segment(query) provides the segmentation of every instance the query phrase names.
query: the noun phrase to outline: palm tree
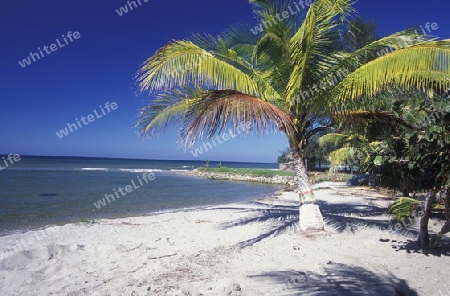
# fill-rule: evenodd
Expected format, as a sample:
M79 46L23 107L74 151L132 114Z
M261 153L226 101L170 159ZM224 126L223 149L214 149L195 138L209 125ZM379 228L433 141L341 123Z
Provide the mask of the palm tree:
M401 32L377 40L355 51L343 51L345 25L353 18L355 11L350 0L316 0L305 13L293 14L294 1L290 7L288 1L250 0L261 33L255 35L255 30L245 25L234 26L219 36L194 36L186 40L175 40L164 46L144 62L137 75L140 90L149 92L153 99L142 109L137 124L142 135L153 136L163 131L172 123L181 123L180 144L187 148L200 138L210 138L225 131L227 128L250 122L254 133L264 134L271 131L285 133L292 149L300 202L300 228L304 230L323 229L323 219L316 201L303 161L305 148L309 137L329 126L328 116L333 113L356 108L378 108L381 102L371 98L378 92L391 85L406 88L425 88L430 86L449 87L449 63L450 51L449 42L433 40L410 31ZM389 47L390 51L386 54L377 54Z
M369 143L367 139L364 135L357 133L352 133L348 132L340 133L335 132L333 133L329 133L324 135L319 138L319 146L322 147L327 145L331 145L334 149L330 151L328 157L331 165L330 170L333 171L339 166L345 165L345 167L350 167L350 173L353 174L353 170L355 163L359 166L362 159L359 155L366 155L365 150L371 147L371 143Z

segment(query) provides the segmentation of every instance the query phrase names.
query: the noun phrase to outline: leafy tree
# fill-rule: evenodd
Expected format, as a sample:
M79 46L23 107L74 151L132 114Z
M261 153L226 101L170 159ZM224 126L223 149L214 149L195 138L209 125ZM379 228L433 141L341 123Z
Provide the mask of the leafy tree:
M443 234L450 232L450 114L450 106L447 98L436 97L431 91L428 98L417 99L417 97L408 98L395 102L393 110L389 116L385 113L383 119L389 123L390 129L383 141L384 149L371 151L364 160L366 168L377 167L387 180L392 179L394 183L402 183L403 197L398 200L390 207L389 211L396 220L403 220L414 212L420 203L415 198L409 198L409 192L412 187L421 190L425 189L429 190L427 197L422 210L423 214L420 221L420 227L419 242L422 247L437 246ZM433 205L437 200L436 195L439 190L444 190L446 195L445 202L445 211L446 221L440 232L430 241L430 236L428 232L428 225ZM381 126L380 121L376 125Z
M424 214L421 218L420 226L419 242L423 248L430 245L436 248L443 234L450 232L450 134L449 126L450 120L450 113L446 113L443 124L430 126L423 129L410 132L405 135L408 141L409 160L408 165L410 169L418 168L429 175L431 181L431 190L424 204L423 210ZM437 192L441 189L445 191L445 213L446 221L440 232L430 241L430 236L428 232L428 223L431 216L431 212L433 205L436 201ZM408 198L399 200L393 204L391 212L397 220L410 215L418 204L417 200Z
M288 1L250 0L256 18L263 26L260 35L252 35L249 27L235 26L219 36L195 36L186 40L175 40L161 48L142 65L137 77L141 91L150 91L153 98L142 110L137 125L142 133L151 136L162 131L171 123L181 123L180 142L184 147L192 146L196 140L225 132L227 128L250 122L254 132L262 134L272 131L285 133L293 153L296 178L300 200L300 229L323 229L323 221L304 166L304 151L309 137L329 126L323 124L331 114L353 109L374 109L383 105L374 96L382 90L393 85L403 88L424 88L437 85L443 89L449 86L449 70L450 42L433 40L410 31L400 32L374 41L353 52L346 51L342 33L348 30L348 21L354 18L355 11L350 0L315 0L302 20L293 16L286 18L280 17L284 11L289 11ZM376 53L388 47L394 51L376 58Z
M450 138L450 112L441 112L442 116L431 125L419 130L414 131L406 134L409 146L410 168L416 167L428 173L433 181L431 194L427 198L424 211L425 215L421 219L419 241L422 247L426 247L430 244L428 230L428 221L431 215L432 206L436 199L437 191L442 189L446 190L446 197L445 208L446 222L439 233L431 242L431 246L437 246L443 234L450 232Z
M291 149L287 148L283 151L279 151L282 153L280 154L282 155L278 156L277 161L279 163L286 163L290 161L289 157L287 156L292 152Z

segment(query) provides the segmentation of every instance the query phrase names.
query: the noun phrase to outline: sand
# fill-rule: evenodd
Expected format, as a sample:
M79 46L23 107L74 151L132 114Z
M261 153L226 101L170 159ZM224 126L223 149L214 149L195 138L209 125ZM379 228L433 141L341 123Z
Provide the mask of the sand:
M450 295L450 240L447 234L443 239L443 245L439 250L421 251L415 241L417 234L417 226L393 230L384 211L392 201L374 192L348 187L339 183L321 183L316 186L316 194L327 224L324 232L305 235L298 230L298 207L296 193L285 192L278 196L248 202L139 217L110 220L100 220L92 224L70 224L0 237L0 295ZM431 221L430 228L436 230L442 225L440 221Z

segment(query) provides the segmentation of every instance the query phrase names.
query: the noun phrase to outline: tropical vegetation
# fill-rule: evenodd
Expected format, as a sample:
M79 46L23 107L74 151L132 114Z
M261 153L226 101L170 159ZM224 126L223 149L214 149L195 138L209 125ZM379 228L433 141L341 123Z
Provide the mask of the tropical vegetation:
M403 221L407 220L411 217L420 217L420 228L419 241L422 247L437 246L442 235L450 231L450 191L449 187L450 153L450 108L449 99L446 93L440 93L436 90L430 89L426 95L416 93L400 94L395 102L387 111L377 112L371 115L370 121L366 117L357 124L345 126L340 133L330 133L320 138L320 143L333 143L335 146L329 157L333 165L358 162L361 172L369 172L376 173L381 176L380 185L401 190L402 196L388 209L394 220ZM440 202L444 211L445 225L441 230L431 241L428 232L428 224L433 210ZM362 114L353 114L355 119ZM419 197L425 196L424 200L420 201ZM444 199L436 197L445 195ZM376 130L372 129L376 125Z

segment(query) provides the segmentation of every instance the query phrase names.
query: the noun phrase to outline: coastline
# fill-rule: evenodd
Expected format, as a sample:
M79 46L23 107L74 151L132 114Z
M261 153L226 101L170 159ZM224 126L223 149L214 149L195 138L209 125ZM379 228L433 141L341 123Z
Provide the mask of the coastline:
M415 249L414 242L417 226L408 227L401 232L390 231L388 218L383 212L390 202L374 191L348 187L342 183L321 183L314 186L326 223L325 232L306 236L298 231L298 196L292 192L284 192L279 195L249 201L139 217L133 217L110 220L104 219L92 224L69 224L49 227L40 232L34 231L0 237L0 254L12 249L20 239L29 242L25 247L0 259L0 276L3 280L2 295L48 295L52 293L58 295L286 295L396 295L396 290L411 295L432 295L446 288L444 280L450 272L450 249L448 237L444 237L443 255ZM432 229L439 229L439 223L432 221ZM427 273L417 266L427 266Z
M240 182L258 183L280 185L286 185L287 190L296 188L295 176L291 175L285 175L275 174L272 176L265 176L255 175L251 173L240 173L239 171L235 173L215 171L207 171L201 170L203 168L177 172L184 175L213 180L219 180ZM341 173L333 173L325 172L309 171L308 176L312 185L323 182L347 182L349 174ZM278 171L286 173L286 171L274 170L270 171L276 172Z
M218 172L206 172L196 169L192 170L180 172L179 173L186 175L191 176L213 180L236 181L237 182L249 182L256 183L273 184L280 185L295 186L295 181L294 176L276 176L270 177L260 176L256 176L248 174L234 174Z
M4 190L0 197L0 205L2 214L0 218L0 236L15 232L41 228L47 225L57 225L89 219L104 219L146 215L150 213L174 209L180 209L206 205L214 205L249 200L263 196L267 196L284 187L279 185L236 182L214 181L180 174L172 169L190 165L192 163L176 162L148 162L113 160L100 160L80 162L76 159L62 161L44 158L43 160L22 160L0 180L1 185L9 190ZM155 180L144 181L143 174L151 175L149 179ZM14 180L25 180L19 184Z

